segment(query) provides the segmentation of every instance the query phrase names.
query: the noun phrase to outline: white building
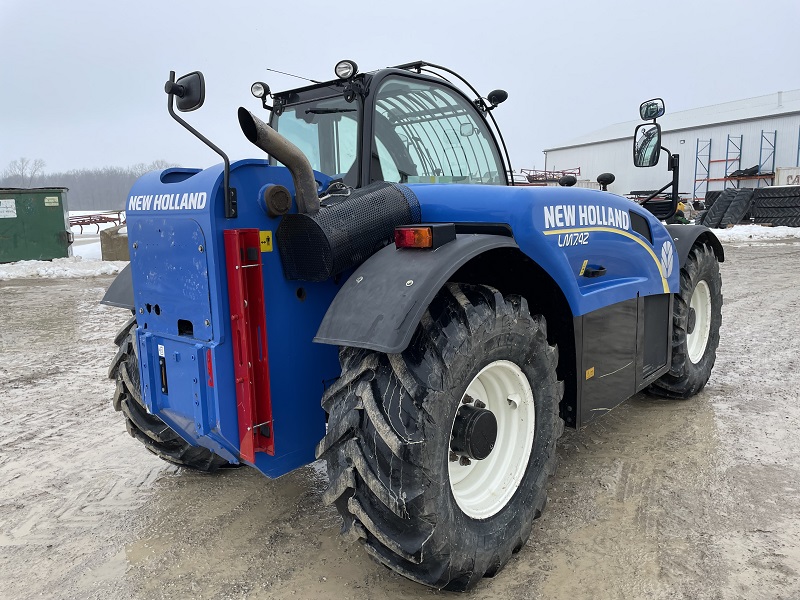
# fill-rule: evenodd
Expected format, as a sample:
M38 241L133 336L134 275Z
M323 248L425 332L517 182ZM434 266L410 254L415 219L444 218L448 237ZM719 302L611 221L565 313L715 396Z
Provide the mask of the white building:
M800 89L671 113L667 104L667 113L658 120L662 128L662 145L680 156L680 192L681 196L703 198L707 190L720 190L729 187L760 187L777 184L771 175L778 168L800 166ZM602 172L612 172L617 179L608 189L622 195L635 191L658 189L671 180L664 152L656 168L634 168L632 147L635 128L642 120L613 125L545 151L548 165L581 167L581 179L594 179ZM755 175L734 177L735 172L757 167Z

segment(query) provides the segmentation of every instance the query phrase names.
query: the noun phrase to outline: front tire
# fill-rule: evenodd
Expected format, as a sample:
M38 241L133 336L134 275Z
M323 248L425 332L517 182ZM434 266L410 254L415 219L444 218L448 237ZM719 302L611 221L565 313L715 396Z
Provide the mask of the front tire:
M708 245L696 244L690 251L686 262L680 273L680 292L674 296L673 311L672 359L669 371L651 385L648 391L655 395L671 398L686 399L698 393L707 383L715 362L722 316L721 311L723 300L721 289L721 277L717 260L713 251Z
M506 296L487 286L448 284L431 303L408 348L401 354L386 354L354 348L341 349L342 376L323 396L323 406L329 413L328 432L317 448L317 456L326 458L330 483L324 499L335 504L344 521L343 530L362 541L369 555L406 577L432 587L465 591L486 576L493 576L528 539L534 519L540 515L546 503L546 483L556 466L555 444L564 427L557 411L564 387L556 379L557 351L548 344L544 318L530 315L524 297ZM487 457L479 460L455 452L455 438L464 437L455 417L466 409L474 414L491 412L496 421L496 440Z
M136 320L133 316L123 327L115 338L118 351L109 369L109 378L116 380L116 387L112 402L114 408L124 414L126 421L126 427L130 435L139 441L151 452L166 461L179 466L205 472L212 472L223 466L231 466L225 459L205 448L190 445L172 429L157 417L148 413L141 395L138 357L135 342Z

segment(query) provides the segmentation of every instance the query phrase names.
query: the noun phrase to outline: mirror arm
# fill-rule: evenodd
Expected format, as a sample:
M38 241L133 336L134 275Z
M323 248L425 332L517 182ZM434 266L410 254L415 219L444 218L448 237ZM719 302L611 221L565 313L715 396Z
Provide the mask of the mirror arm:
M679 201L679 154L672 154L667 151L669 153L668 170L672 171L673 176L672 183L672 204L671 213L668 218L673 216L677 212L677 208Z
M664 220L668 219L676 214L679 200L678 190L679 180L679 155L671 153L667 148L662 146L662 150L666 151L668 155L668 170L673 173L672 181L668 183L642 201L640 205L642 206L670 187L672 187L671 202L671 208L669 214L663 217Z
M196 137L204 143L216 153L221 156L224 162L223 179L223 183L225 198L225 218L233 218L237 217L237 204L236 189L230 187L230 164L228 156L219 148L188 123L175 113L173 105L174 103L175 88L180 87L175 85L175 71L170 71L168 86L168 111L171 116L175 120Z

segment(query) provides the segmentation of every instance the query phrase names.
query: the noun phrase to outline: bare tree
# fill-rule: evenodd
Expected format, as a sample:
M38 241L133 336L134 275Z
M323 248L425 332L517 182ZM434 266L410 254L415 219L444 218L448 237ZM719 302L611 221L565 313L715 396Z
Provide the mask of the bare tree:
M138 163L129 168L131 174L137 177L149 172L158 170L158 171L173 167L180 166L175 163L172 163L163 159L157 159L149 164L143 163Z
M40 175L46 164L44 160L39 158L35 159L30 159L22 157L10 162L4 174L4 178L10 184L23 188L27 188L31 187L34 179Z
M124 208L130 189L138 177L147 172L158 171L177 165L168 161L161 159L128 167L107 167L56 172L41 173L39 167L35 172L31 173L31 164L36 161L21 159L13 162L5 172L0 171L0 187L61 187L69 189L69 206L71 210L115 210ZM21 169L25 177L19 175ZM24 168L20 169L20 160Z

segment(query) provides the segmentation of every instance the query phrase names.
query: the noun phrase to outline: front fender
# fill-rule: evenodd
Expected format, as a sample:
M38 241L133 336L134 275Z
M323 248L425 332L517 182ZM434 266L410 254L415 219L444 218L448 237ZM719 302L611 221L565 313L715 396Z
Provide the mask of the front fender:
M455 240L435 250L398 249L392 244L382 249L356 269L344 284L325 314L314 341L320 343L364 348L386 353L398 353L406 348L424 312L438 291L460 267L476 256L492 249L518 246L513 238L498 235L478 234L460 234Z
M724 262L724 250L719 240L709 228L700 225L672 224L665 227L675 244L680 266L683 267L688 257L689 251L696 242L708 243L714 251L716 257L719 262Z

